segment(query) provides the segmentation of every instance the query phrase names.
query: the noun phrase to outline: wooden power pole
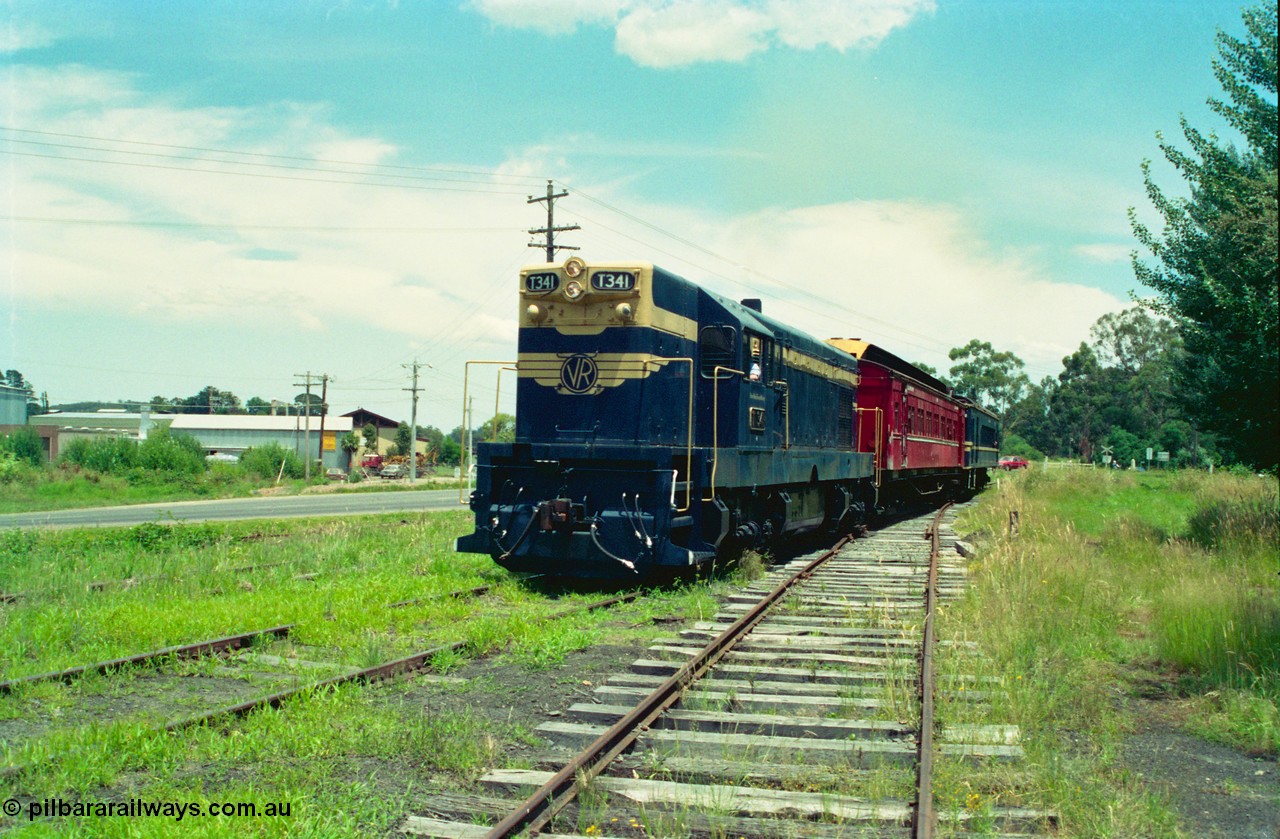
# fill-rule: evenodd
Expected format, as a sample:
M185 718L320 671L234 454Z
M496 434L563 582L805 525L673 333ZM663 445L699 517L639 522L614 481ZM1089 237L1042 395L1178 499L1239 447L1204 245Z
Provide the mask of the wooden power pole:
M550 263L555 261L555 252L562 249L571 250L579 250L576 246L555 245L554 241L555 233L575 230L579 230L580 226L576 224L557 227L554 223L554 200L567 196L567 190L555 194L552 181L548 179L546 195L541 197L528 196L528 204L546 202L547 206L547 224L545 228L535 228L528 231L531 235L545 235L545 242L529 242L529 247L545 248L546 254L546 261Z

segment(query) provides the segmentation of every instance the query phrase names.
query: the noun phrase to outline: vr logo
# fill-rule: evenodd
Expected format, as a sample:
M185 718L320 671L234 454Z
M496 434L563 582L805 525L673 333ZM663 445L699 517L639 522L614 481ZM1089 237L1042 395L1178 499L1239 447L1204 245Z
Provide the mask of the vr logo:
M563 390L576 394L584 394L598 389L599 369L592 355L576 354L566 358L561 366L560 377L560 383Z

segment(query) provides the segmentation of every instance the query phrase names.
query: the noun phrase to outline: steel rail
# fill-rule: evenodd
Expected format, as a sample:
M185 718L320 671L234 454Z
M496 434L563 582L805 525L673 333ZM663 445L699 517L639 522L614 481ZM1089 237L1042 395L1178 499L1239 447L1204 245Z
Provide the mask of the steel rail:
M531 574L498 581L471 588L404 600L386 604L385 608L402 608L451 598L478 597L486 594L494 588L504 582L513 581L519 583L543 577L543 574Z
M256 710L268 707L277 708L290 698L308 692L358 681L368 683L383 681L426 668L433 657L442 652L457 652L469 646L470 641L459 641L442 645L398 659L368 668L351 672L190 717L168 723L163 728L167 731L176 731L225 718L244 716ZM591 611L634 600L642 592L637 591L567 609L548 616L542 620L555 620L586 611Z
M912 828L912 839L930 839L933 835L936 819L932 792L935 676L934 659L936 643L934 622L938 579L938 563L940 552L939 528L945 513L952 505L949 501L937 513L925 534L931 543L924 608L925 612L920 660L920 676L918 680L920 709L920 726L917 738L917 756L916 803Z
M546 783L486 834L486 839L504 839L525 830L531 835L540 830L616 757L629 749L642 732L679 699L686 689L701 678L744 636L752 630L790 589L810 576L849 542L851 537L844 537L834 546L783 582L702 649L622 718L567 764Z
M232 717L241 717L263 708L278 708L290 698L316 690L357 681L369 683L381 681L423 669L436 654L447 651L460 651L468 645L466 640L439 646L396 660L243 702L167 723L157 730L174 732ZM635 600L642 592L637 590L617 596L569 608L548 616L543 620L554 620ZM35 768L35 763L0 767L0 778L5 780L25 774Z
M145 664L155 665L169 658L197 658L216 654L248 645L258 638L270 636L284 637L297 625L289 624L221 638L184 645L173 646L124 658L120 658L93 664L79 666L60 671L41 674L0 682L0 694L8 694L20 686L49 681L60 681L68 683L89 673L106 674L129 666Z

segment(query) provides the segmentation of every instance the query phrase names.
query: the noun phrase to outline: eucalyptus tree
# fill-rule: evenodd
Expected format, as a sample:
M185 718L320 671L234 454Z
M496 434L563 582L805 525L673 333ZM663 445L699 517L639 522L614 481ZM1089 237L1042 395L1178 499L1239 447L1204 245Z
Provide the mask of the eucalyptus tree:
M1207 101L1237 135L1241 147L1195 129L1183 118L1180 125L1189 150L1184 151L1157 134L1162 154L1188 184L1188 197L1170 197L1156 183L1148 160L1142 166L1148 196L1163 221L1159 234L1139 222L1132 208L1129 217L1136 238L1154 256L1154 263L1143 262L1135 252L1132 262L1137 279L1156 293L1145 305L1176 323L1186 349L1176 367L1179 394L1190 417L1221 435L1221 442L1238 460L1274 469L1280 461L1280 312L1277 234L1280 190L1277 184L1277 9L1272 3L1248 8L1242 13L1247 36L1240 40L1219 31L1213 69L1226 97Z

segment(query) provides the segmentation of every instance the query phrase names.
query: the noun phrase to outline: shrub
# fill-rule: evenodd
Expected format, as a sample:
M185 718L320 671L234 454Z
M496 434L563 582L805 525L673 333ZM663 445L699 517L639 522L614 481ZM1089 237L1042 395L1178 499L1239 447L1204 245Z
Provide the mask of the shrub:
M27 481L34 478L35 474L32 466L16 456L11 451L0 450L0 484L12 484Z
M198 441L188 435L178 434L173 436L166 428L152 433L138 448L138 466L144 469L169 473L173 475L192 475L201 473L205 470L204 448Z
M0 452L5 452L11 454L18 460L37 467L41 466L45 461L44 446L39 435L32 428L20 428L6 435L0 436Z
M1240 542L1273 545L1280 539L1280 504L1273 481L1253 483L1257 479L1244 479L1223 493L1212 495L1199 503L1187 522L1186 535L1189 541L1209 549Z
M294 451L285 448L278 443L273 442L266 445L247 449L240 458L240 466L251 474L274 481L280 473L283 463L283 476L291 478L300 478L304 475L303 462Z
M1005 434L1000 446L1001 454L1021 456L1031 461L1043 460L1046 455L1016 433L1010 432Z
M119 437L110 437L88 438L81 437L73 440L63 449L59 459L63 462L74 464L86 469L109 474L124 473L138 464L138 445L135 440Z

